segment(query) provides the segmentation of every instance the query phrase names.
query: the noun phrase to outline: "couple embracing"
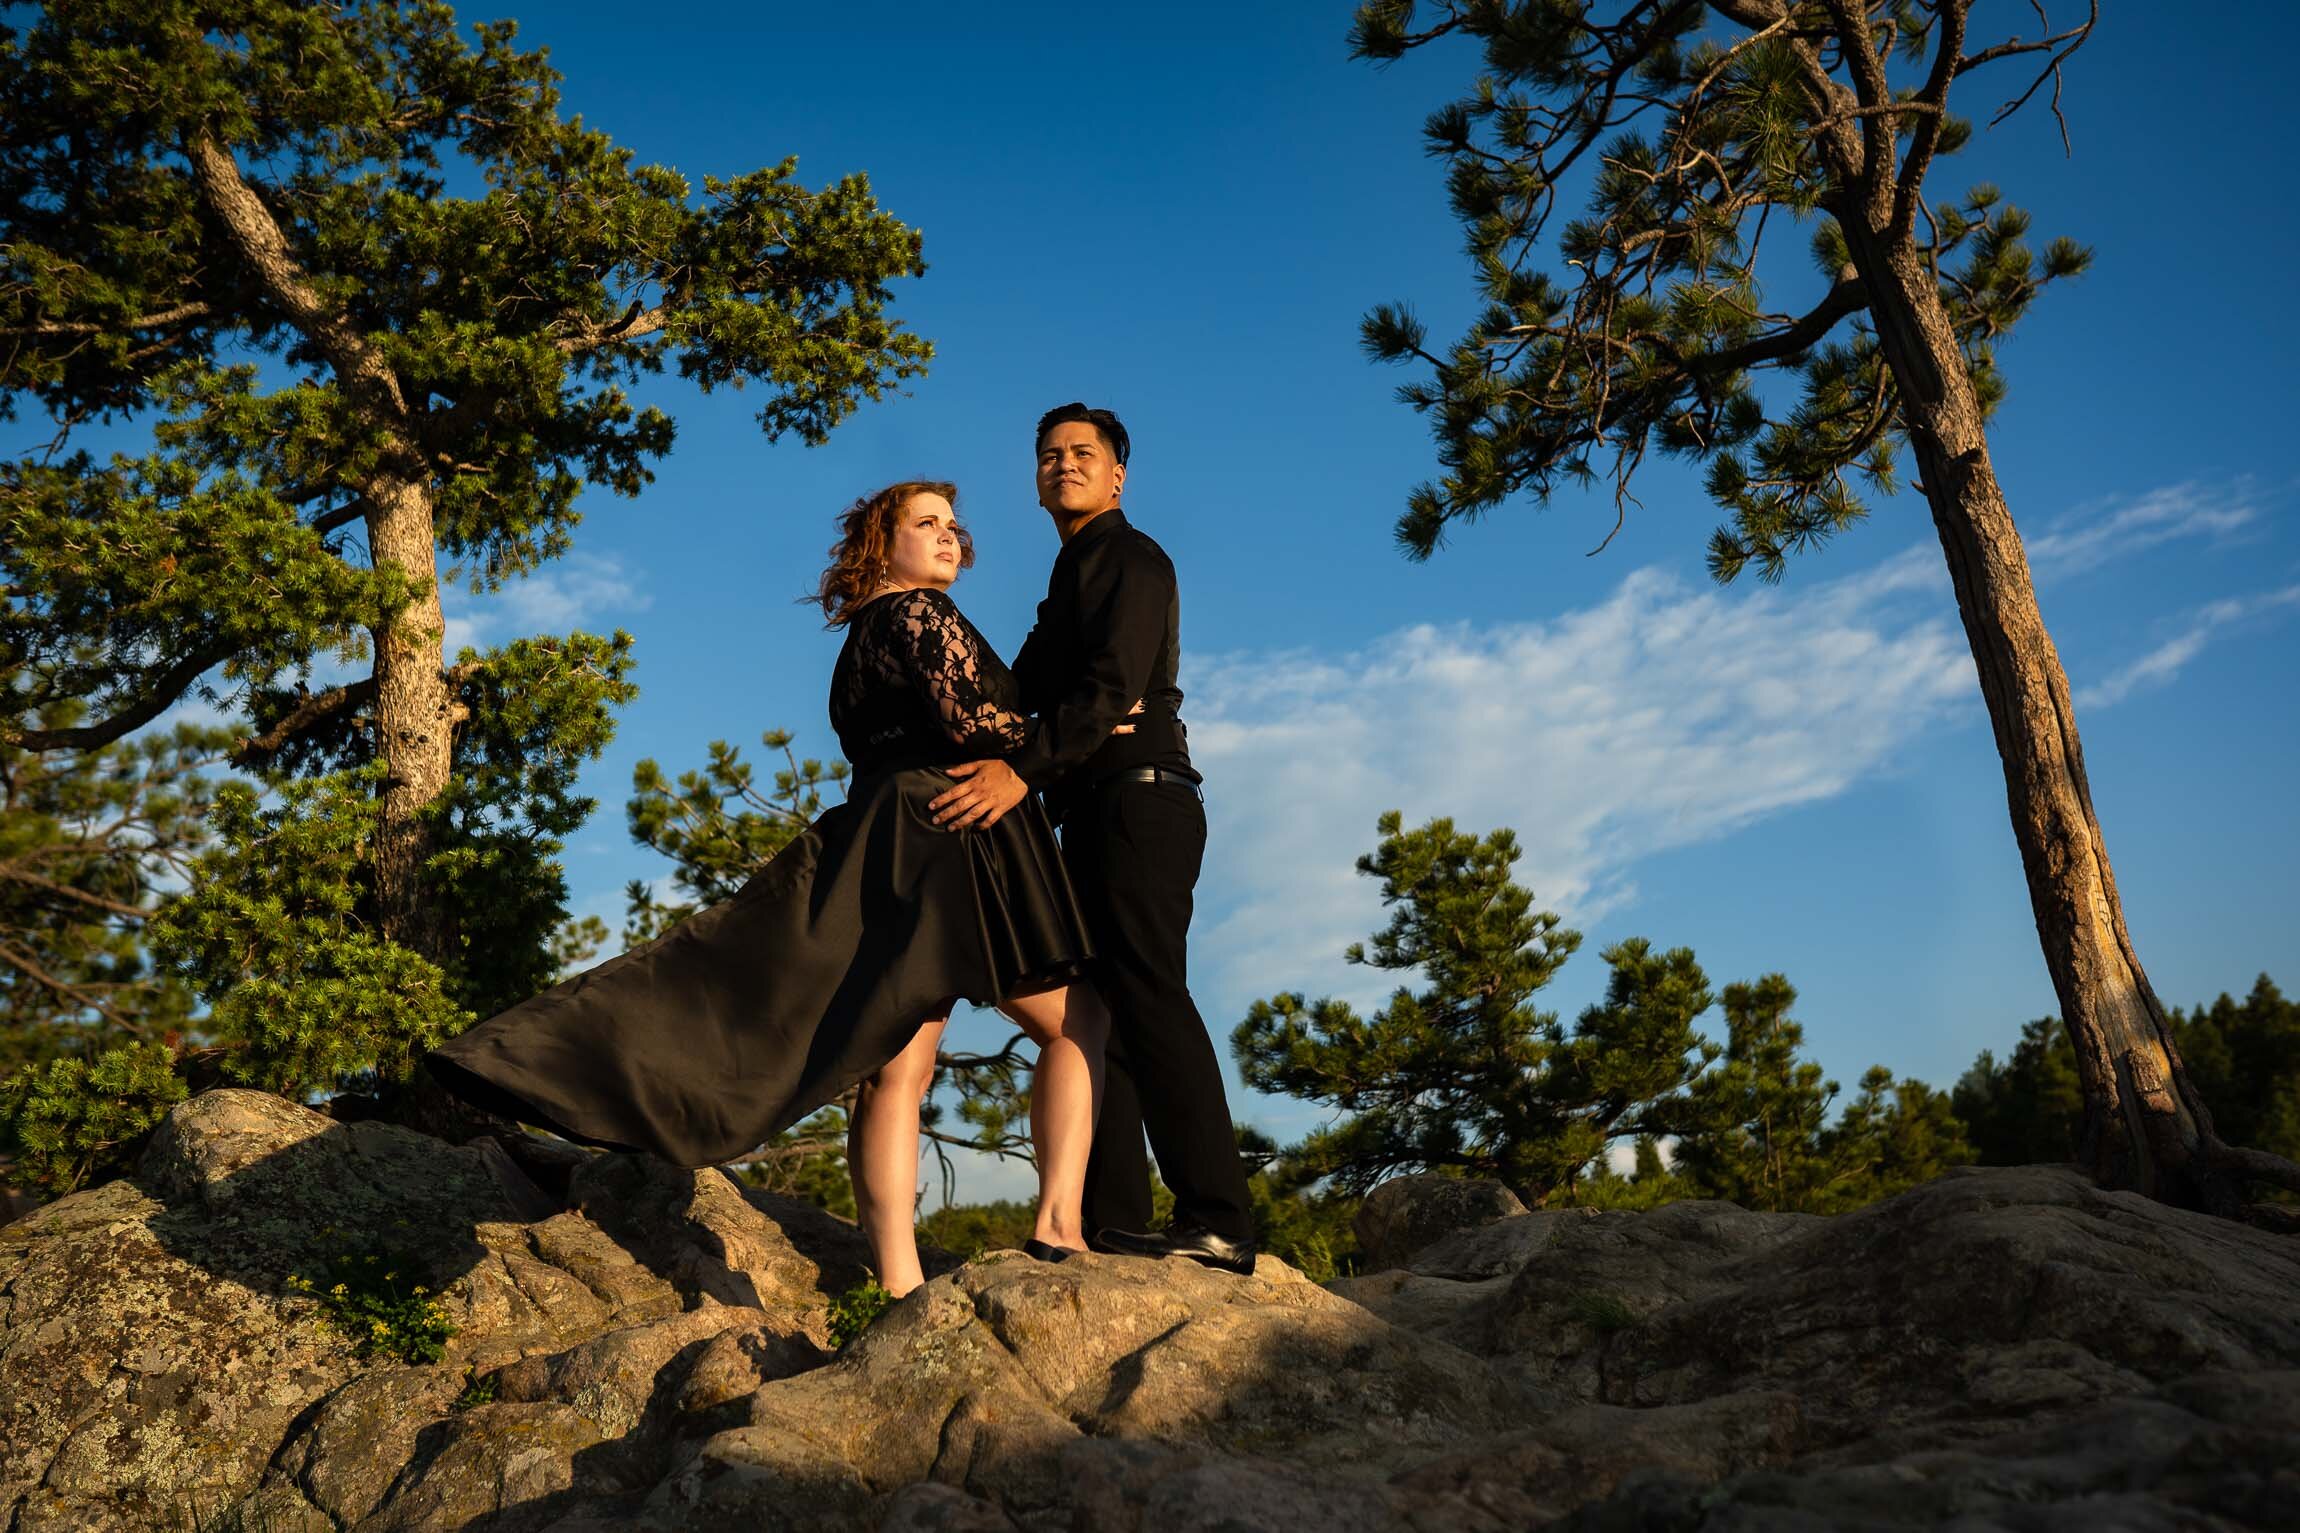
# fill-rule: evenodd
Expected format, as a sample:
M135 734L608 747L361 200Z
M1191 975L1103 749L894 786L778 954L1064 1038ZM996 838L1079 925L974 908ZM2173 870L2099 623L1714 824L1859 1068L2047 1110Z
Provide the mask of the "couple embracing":
M830 720L853 771L849 792L728 900L464 1033L426 1061L448 1088L485 1109L593 1144L647 1151L686 1167L736 1159L844 1092L859 1087L848 1147L857 1204L885 1288L900 1296L922 1281L914 1234L919 1118L943 1028L957 999L998 1008L1040 1046L1030 1105L1041 1192L1029 1254L1056 1262L1087 1248L1252 1270L1255 1235L1215 1050L1186 987L1186 937L1205 836L1202 798L1178 716L1178 593L1171 562L1119 509L1131 444L1115 414L1073 403L1046 413L1036 428L1036 491L1061 540L1046 599L1010 671L946 593L974 554L950 484L911 480L864 497L845 513L817 595L831 625L847 631L830 686ZM1176 1200L1171 1220L1153 1231L1145 1134Z

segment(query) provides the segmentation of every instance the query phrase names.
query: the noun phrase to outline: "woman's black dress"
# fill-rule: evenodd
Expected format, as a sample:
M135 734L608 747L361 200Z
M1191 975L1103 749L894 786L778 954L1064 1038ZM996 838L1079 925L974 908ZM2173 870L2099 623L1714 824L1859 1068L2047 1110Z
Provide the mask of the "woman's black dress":
M986 1005L1050 986L1079 971L1092 952L1045 813L1032 797L986 831L935 828L925 806L954 781L938 767L1012 751L1027 731L1011 674L943 592L917 589L874 599L855 615L831 679L831 721L854 772L847 801L825 812L730 899L690 917L662 937L578 975L463 1033L426 1059L444 1086L479 1107L587 1142L648 1151L684 1167L737 1159L878 1069L956 997Z

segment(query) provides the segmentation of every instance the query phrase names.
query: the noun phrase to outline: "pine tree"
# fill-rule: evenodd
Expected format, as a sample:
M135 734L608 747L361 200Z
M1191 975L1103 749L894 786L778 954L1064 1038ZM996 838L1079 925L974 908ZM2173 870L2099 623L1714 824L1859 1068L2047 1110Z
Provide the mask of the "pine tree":
M1860 1093L1833 1122L1830 1111L1841 1087L1803 1054L1803 1028L1788 1015L1797 994L1785 976L1771 973L1751 983L1727 985L1721 995L1729 1036L1722 1058L1677 1097L1654 1108L1647 1120L1676 1134L1673 1186L1679 1196L1720 1197L1757 1210L1838 1213L1913 1186L1973 1157L1945 1095L1912 1078L1895 1082L1889 1071L1875 1066L1863 1076Z
M2002 1064L1986 1049L1953 1088L1952 1102L1982 1165L2068 1164L2075 1161L2084 1100L2071 1045L2057 1018L2047 1016L2024 1023L2018 1042Z
M2090 252L2065 238L2032 248L2028 217L1990 186L1931 201L1926 176L1972 134L1949 100L1958 79L2009 58L2040 66L2000 121L2050 82L2056 115L2063 64L2089 36L2094 20L1979 47L1967 36L1973 0L1370 0L1356 11L1355 53L1379 62L1456 37L1480 44L1485 68L1472 91L1428 119L1428 146L1442 159L1487 307L1448 353L1427 350L1425 329L1403 305L1375 309L1362 329L1372 355L1429 369L1400 394L1432 419L1444 476L1412 492L1397 535L1410 556L1428 558L1451 528L1512 498L1607 482L1621 526L1647 455L1671 453L1706 465L1708 493L1731 518L1710 540L1710 571L1724 581L1753 566L1767 580L1865 514L1864 492L1893 493L1903 453L1914 458L1979 672L2042 944L2085 1091L2081 1160L2103 1182L2234 1213L2248 1179L2300 1188L2300 1165L2222 1140L2130 942L2085 773L2070 696L1989 451L1986 426L2005 389L1995 349L2044 287L2084 271ZM1826 290L1800 313L1777 312L1759 256L1802 228ZM1562 282L1537 268L1563 193L1587 181L1585 210L1554 232ZM1793 404L1759 386L1769 371L1794 382Z
M194 1006L188 986L150 962L142 935L167 886L180 884L207 838L203 821L213 788L207 772L230 742L224 730L181 724L77 757L43 755L0 745L0 1078L60 1055L89 1055L126 1038L160 1038L184 1028Z
M2217 1117L2230 1134L2275 1155L2300 1159L2300 1005L2286 999L2270 977L2262 973L2242 1003L2225 993L2208 1005L2169 1013L2174 1038L2192 1077L2215 1104ZM2001 1064L1985 1049L1957 1084L1953 1101L1983 1164L2060 1164L2073 1160L2082 1124L2083 1099L2073 1050L2057 1019L2046 1017L2024 1024L2018 1043Z
M646 881L634 881L627 887L626 947L651 939L698 909L726 900L822 812L825 787L843 789L850 775L846 763L797 758L789 731L771 730L762 735L762 745L786 763L773 772L771 791L761 790L753 767L728 741L710 741L705 767L680 773L674 784L651 757L636 764L625 816L634 841L671 859L675 899L665 900Z
M69 758L0 746L0 1192L21 1183L68 1188L84 1180L185 1091L175 1065L196 1006L192 987L150 957L145 931L187 877L209 838L205 818L213 786L207 772L230 741L226 731L181 723ZM77 708L59 702L45 716L52 726L69 726Z
M1283 1153L1281 1167L1290 1190L1320 1182L1358 1195L1397 1171L1433 1170L1496 1178L1533 1206L1564 1196L1616 1138L1640 1132L1639 1108L1677 1088L1699 1068L1701 1049L1689 1023L1710 1002L1704 978L1687 950L1657 954L1636 938L1606 951L1612 970L1606 1002L1586 1010L1571 1031L1532 1003L1581 940L1509 877L1519 849L1506 828L1480 838L1441 818L1408 831L1394 810L1379 819L1380 844L1356 866L1381 883L1389 927L1346 953L1349 962L1422 974L1423 990L1400 989L1369 1019L1338 999L1309 1002L1298 991L1255 1002L1232 1036L1243 1079L1254 1088L1326 1103L1341 1116Z
M176 1071L315 1091L392 1075L429 1039L532 992L566 953L558 843L591 808L571 787L631 692L629 637L575 634L444 655L441 583L491 590L568 550L585 486L636 495L673 439L670 417L629 398L632 382L671 365L700 388L763 385L762 429L818 442L862 401L921 371L931 350L887 315L890 282L922 271L918 234L878 209L860 175L809 192L786 163L695 186L562 114L555 71L504 22L463 29L441 4L98 2L42 9L0 36L0 420L37 407L56 424L51 440L0 465L0 745L83 764L194 698L236 714L234 761L269 797L230 801L192 898L168 916L165 960L209 1009L168 1050ZM17 1083L12 1123L117 1149L124 1093L161 1097L148 1051L84 1080L87 1132L66 1129L74 1085ZM141 448L100 457L73 441L90 421L125 421L149 433ZM344 886L326 890L288 855L310 855Z
M2215 1109L2217 1121L2229 1136L2285 1158L2300 1160L2300 1004L2288 999L2264 972L2240 1003L2225 992L2209 1005L2172 1013L2173 1026L2184 1060Z

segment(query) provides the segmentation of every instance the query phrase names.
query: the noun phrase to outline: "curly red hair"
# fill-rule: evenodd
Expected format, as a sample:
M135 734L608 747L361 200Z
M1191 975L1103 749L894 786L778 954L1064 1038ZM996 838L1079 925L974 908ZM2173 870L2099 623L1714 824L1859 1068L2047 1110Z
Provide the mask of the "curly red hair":
M839 539L828 549L832 561L822 574L817 591L811 598L824 609L827 627L837 628L849 622L858 607L876 593L885 576L897 516L910 499L921 494L934 494L951 503L955 514L958 492L955 484L939 481L900 481L859 498L838 519ZM956 526L960 569L970 568L975 558L971 537L962 524Z

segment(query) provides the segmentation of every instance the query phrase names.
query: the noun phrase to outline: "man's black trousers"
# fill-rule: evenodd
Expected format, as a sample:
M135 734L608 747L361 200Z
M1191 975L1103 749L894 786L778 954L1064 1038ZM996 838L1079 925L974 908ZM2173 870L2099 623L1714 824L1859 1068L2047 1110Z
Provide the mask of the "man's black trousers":
M1175 1200L1175 1220L1194 1221L1224 1238L1247 1239L1254 1235L1246 1178L1237 1149L1217 1054L1187 987L1187 934L1206 836L1204 810L1196 792L1179 782L1114 781L1082 790L1062 808L1062 852L1100 958L1094 976L1114 1014L1105 1090L1087 1175L1083 1210L1086 1229L1148 1230L1152 1223L1149 1169L1144 1154L1144 1134Z

